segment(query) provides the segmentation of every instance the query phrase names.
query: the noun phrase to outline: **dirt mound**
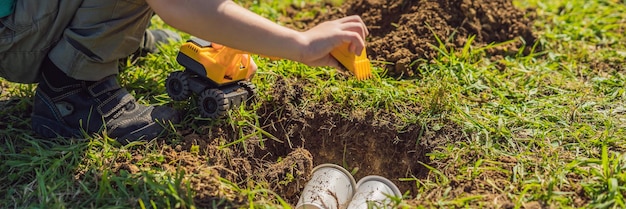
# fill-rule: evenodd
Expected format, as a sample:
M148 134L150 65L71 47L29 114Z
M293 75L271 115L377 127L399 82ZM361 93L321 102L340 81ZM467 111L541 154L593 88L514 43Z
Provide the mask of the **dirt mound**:
M529 53L529 47L522 46L533 46L536 39L532 32L532 10L523 11L515 7L510 0L375 0L348 0L340 7L334 7L326 5L327 12L320 13L317 17L290 21L292 25L302 28L313 26L322 21L334 19L348 15L360 15L366 23L371 34L368 46L368 54L371 59L390 64L379 64L388 69L390 76L415 76L415 69L419 64L428 62L436 58L439 54L438 49L432 48L441 46L435 37L440 38L447 48L453 47L460 49L467 43L470 36L476 36L471 44L476 47L513 40L513 42L487 51L487 56L500 55L513 55L523 48L525 53ZM290 16L294 16L299 10L295 7L290 10ZM304 25L296 23L304 21Z

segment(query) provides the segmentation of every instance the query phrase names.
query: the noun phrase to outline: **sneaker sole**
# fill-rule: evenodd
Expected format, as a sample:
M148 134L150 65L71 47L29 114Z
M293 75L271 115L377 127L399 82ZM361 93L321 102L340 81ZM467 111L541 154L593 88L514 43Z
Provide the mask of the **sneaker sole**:
M40 135L44 137L50 138L61 137L79 137L82 135L80 130L73 129L63 125L56 121L48 119L43 117L37 116L32 116L32 127L35 132Z
M116 138L117 141L122 144L127 144L131 142L138 141L148 141L157 138L164 130L163 126L157 123L153 123L151 124L143 127L137 130L123 136L117 137Z
M79 130L73 129L63 125L57 122L43 117L37 116L32 116L32 126L34 131L41 136L48 138L65 137L63 138L78 137L82 136L82 132ZM111 137L116 139L117 141L123 144L127 144L134 141L144 140L148 140L153 139L160 135L164 128L159 123L154 123L149 125L123 136L117 137Z

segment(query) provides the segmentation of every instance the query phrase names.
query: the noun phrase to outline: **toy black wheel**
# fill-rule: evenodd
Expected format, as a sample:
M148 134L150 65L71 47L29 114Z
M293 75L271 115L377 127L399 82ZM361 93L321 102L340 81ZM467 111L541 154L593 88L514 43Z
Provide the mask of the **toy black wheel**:
M167 78L165 84L167 93L169 97L176 101L180 101L188 99L190 95L189 80L188 82L189 76L182 71L171 72Z
M207 89L200 94L199 103L200 110L203 117L214 119L220 118L226 115L226 113L229 108L229 100L225 98L225 94L221 90L217 89Z
M246 90L248 94L246 101L247 101L247 104L251 104L251 103L256 101L257 97L257 93L256 86L252 83L248 81L239 81L238 84L240 86Z

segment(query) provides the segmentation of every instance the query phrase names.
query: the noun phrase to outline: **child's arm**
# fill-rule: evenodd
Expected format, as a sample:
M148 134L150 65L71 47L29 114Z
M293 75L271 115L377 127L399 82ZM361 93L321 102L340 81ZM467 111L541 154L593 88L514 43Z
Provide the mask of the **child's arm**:
M361 18L357 16L351 16L332 21L325 22L307 31L301 32L281 26L246 9L229 0L147 0L151 7L167 24L197 37L256 54L279 57L294 60L312 66L329 66L338 67L338 63L330 55L330 51L344 42L350 43L350 50L358 55L365 47L364 39L368 32Z

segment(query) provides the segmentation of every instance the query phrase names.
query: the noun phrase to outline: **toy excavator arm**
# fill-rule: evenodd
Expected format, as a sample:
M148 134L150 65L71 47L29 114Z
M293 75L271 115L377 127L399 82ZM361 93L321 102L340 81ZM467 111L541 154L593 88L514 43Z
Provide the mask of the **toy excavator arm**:
M251 62L250 53L245 51L224 46L220 44L210 42L197 38L193 38L188 41L201 48L207 48L213 51L209 57L213 60L199 60L203 57L197 57L200 63L217 63L226 67L219 76L213 75L212 81L213 79L215 81L218 77L223 77L228 80L228 79L235 80L240 78L242 74L241 69L245 69L247 70ZM354 74L357 79L360 80L368 79L372 76L371 69L371 63L367 56L365 48L359 56L349 51L349 44L346 43L334 49L331 54L342 66ZM279 60L282 58L260 55L258 55L273 60ZM207 68L207 78L212 76ZM201 52L193 51L197 54Z

